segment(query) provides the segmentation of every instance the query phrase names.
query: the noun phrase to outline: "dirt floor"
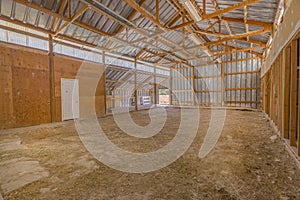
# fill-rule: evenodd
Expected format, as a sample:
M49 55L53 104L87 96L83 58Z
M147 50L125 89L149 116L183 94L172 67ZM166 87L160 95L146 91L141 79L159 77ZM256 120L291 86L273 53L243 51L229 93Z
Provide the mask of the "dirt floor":
M154 172L139 174L124 173L110 168L93 158L83 146L72 121L25 128L0 131L0 177L1 193L4 199L118 199L126 200L141 199L253 199L263 200L280 199L284 200L293 199L300 199L300 171L292 158L286 150L283 143L275 134L261 112L228 110L224 128L221 136L214 150L202 160L198 156L199 150L209 125L211 111L204 108L201 112L200 127L197 136L188 151L176 161L167 167ZM110 140L122 148L134 152L148 152L161 148L173 139L179 126L180 116L180 109L171 108L167 110L168 117L165 126L159 134L147 139L138 139L124 134L116 125L111 115L105 118L99 118L99 122ZM137 124L144 126L150 122L148 110L136 112L130 114Z

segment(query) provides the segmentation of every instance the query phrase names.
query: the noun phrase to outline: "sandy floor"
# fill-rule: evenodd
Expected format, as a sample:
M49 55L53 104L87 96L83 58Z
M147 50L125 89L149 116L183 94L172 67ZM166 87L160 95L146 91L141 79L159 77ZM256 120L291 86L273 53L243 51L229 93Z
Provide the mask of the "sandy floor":
M200 128L196 137L188 151L174 163L158 171L141 174L124 173L110 168L93 158L84 147L79 138L72 121L61 123L44 125L19 129L5 130L0 132L0 179L1 193L4 199L140 199L256 199L262 200L281 199L300 199L300 171L296 166L293 159L289 155L280 139L270 139L274 134L267 121L260 112L228 110L224 129L215 149L204 160L198 157L199 149L209 125L210 117L210 111L204 108L201 112ZM100 123L110 140L122 148L134 152L148 152L161 148L174 138L178 128L180 119L180 109L167 109L168 117L164 129L158 134L151 138L145 139L137 139L123 133L116 125L112 116L98 119ZM136 123L145 126L150 122L148 111L140 111L131 114Z

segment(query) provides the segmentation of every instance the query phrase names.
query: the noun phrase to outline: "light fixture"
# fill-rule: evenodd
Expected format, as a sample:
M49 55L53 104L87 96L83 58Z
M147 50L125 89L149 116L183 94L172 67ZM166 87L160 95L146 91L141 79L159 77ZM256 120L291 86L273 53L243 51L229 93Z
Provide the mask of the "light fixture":
M195 7L190 1L191 0L182 0L180 1L191 16L195 23L196 22L201 21L202 18L199 15Z

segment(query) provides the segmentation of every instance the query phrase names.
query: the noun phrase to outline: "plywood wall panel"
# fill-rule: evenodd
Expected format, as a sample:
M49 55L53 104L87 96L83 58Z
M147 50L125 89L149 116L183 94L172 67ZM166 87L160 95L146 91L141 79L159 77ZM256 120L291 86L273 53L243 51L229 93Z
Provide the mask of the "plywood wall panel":
M1 93L0 98L1 104L0 109L1 113L0 122L0 129L27 126L49 122L49 113L48 111L49 107L48 102L49 94L48 65L47 55L43 52L37 54L29 51L25 51L21 48L17 46L10 48L5 45L1 44L0 57L0 75L1 79L0 88Z
M103 75L104 67L103 65L97 63L87 62L79 59L75 59L63 56L56 55L54 56L55 76L55 92L57 111L57 121L61 121L61 84L61 78L79 79L79 95L80 113L80 117L88 117L94 113L95 113L99 116L105 115L104 86L104 80L103 76L99 80L99 74ZM84 71L78 71L82 69Z
M9 45L4 43L0 43L0 118L0 129L29 126L44 123L50 123L50 106L49 102L50 98L49 67L49 58L46 52L32 49L15 45ZM76 78L78 70L82 65L83 60L71 58L67 56L54 55L55 82L56 115L56 121L61 121L61 78ZM90 100L90 96L86 92L91 90L88 86L82 85L81 88L81 117L90 116L93 107L98 116L105 115L104 77L95 85L97 86L93 95L94 99L94 105ZM95 81L95 72L103 72L104 68L101 64L88 62L88 69L81 78L88 80Z

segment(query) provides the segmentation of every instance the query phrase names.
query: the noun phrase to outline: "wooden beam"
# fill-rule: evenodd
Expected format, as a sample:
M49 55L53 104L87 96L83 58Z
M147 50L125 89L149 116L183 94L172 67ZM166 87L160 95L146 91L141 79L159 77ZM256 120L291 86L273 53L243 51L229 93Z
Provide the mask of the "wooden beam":
M143 60L155 57L158 57L168 55L165 53L157 53L152 55L141 57L139 57L139 60Z
M61 16L63 11L67 0L62 0L59 8L58 12L59 16L60 14ZM53 25L52 23L51 31L55 31L55 29L57 25L59 19L60 18L56 17L54 19Z
M106 115L108 111L107 108L107 102L106 87L106 63L105 58L106 54L105 56L105 51L102 51L102 62L104 66L104 73L103 71L102 75L101 79L102 77L104 81L102 82L104 82L103 86L104 88L103 87L104 95L104 111L105 115Z
M255 35L260 34L266 32L270 32L267 30L262 29L264 30L257 30L249 32L236 34L229 35L227 34L223 34L219 32L220 33L214 33L210 31L203 30L199 30L195 31L194 32L202 34L209 35L217 37L227 38L234 39L244 38Z
M246 1L236 4L232 6L230 6L224 9L216 11L216 12L208 14L202 16L202 20L207 19L209 19L223 14L242 7L255 3L260 1L262 0L246 0Z
M284 100L283 98L284 103L283 108L283 128L282 126L283 133L283 137L286 139L290 138L289 137L289 116L290 110L289 112L290 106L290 99L289 101L290 95L290 66L291 62L290 61L291 57L290 56L291 52L291 48L289 45L284 51L284 67L283 65L284 71L284 85L283 92Z
M71 0L68 0L68 18L71 18Z
M219 31L221 34L221 22L223 21L224 23L229 34L232 35L233 35L233 33L227 21L224 21L223 20L221 15L218 15L218 19L220 20L219 27ZM212 3L216 11L219 11L219 7L216 1L215 0L211 0ZM233 40L234 47L237 48L237 44L235 40Z
M147 18L156 25L160 28L164 28L164 26L157 20L153 17L151 13L150 13L133 0L124 0L127 4L139 12Z
M53 12L50 10L44 7L40 7L40 6L31 2L29 2L25 0L14 0L18 3L28 7L42 12L52 16L60 19L64 21L69 22L71 21L71 19L67 17L65 17L57 13ZM112 36L112 34L110 34L96 28L83 23L76 20L72 23L80 27L86 29L99 34L101 35L108 36ZM40 27L40 29L44 30L40 32L48 31ZM23 25L20 26L24 26L24 23Z
M206 13L206 0L203 0L202 4L203 2L203 7L202 5L203 9L202 8L203 12L204 16Z
M223 107L225 104L224 100L225 102L225 65L223 62L221 65L221 87L222 91L221 98L221 103Z
M257 31L248 32L250 33L237 34L232 36L228 36L222 39L216 40L218 41L213 41L204 43L205 46L221 43L223 42L232 40L237 39L242 39L248 36L260 34L266 32L266 30L255 30ZM263 42L255 40L251 40L254 44L255 41L255 43L264 44ZM245 40L247 41L246 38ZM248 41L250 42L250 40Z
M134 87L135 85L134 89L134 93L135 105L135 111L139 110L138 109L138 97L137 82L137 61L138 60L134 59Z
M56 122L56 108L55 91L55 79L54 62L53 44L53 38L50 34L49 37L49 54L48 52L49 60L49 72L50 90L50 109L51 121L52 123Z
M194 21L187 21L189 22L185 22L181 24L174 26L168 29L172 30L175 30L189 25L194 23Z
M154 65L154 78L153 76L154 80L154 101L155 107L156 107L158 103L157 100L158 96L157 93L157 82L156 75L157 77L156 70L156 65Z
M129 15L127 18L127 20L132 21L134 17L135 17L138 12L135 10L133 10ZM125 28L125 26L121 25L118 29L114 35L120 34ZM106 45L105 47L107 47L107 48L111 46L113 42L111 39ZM142 0L139 2L139 6L142 6L145 2L147 0Z
M76 14L72 17L70 21L65 22L55 33L54 35L55 37L64 29L71 24L81 16L85 11L89 9L89 6L85 5L80 9L80 10L76 12Z
M2 15L0 15L0 20L1 20L21 26L32 29L33 30L35 30L46 34L50 34L50 35L54 34L54 32L38 27L35 26L27 23L26 24L21 21L14 19L12 19L6 16Z
M156 0L156 21L160 22L159 21L159 8L160 10L159 5L159 0Z
M265 27L263 28L267 30L272 30L272 24L270 23L258 21L246 19L248 20L245 23L244 19L233 18L231 17L224 17L226 16L222 17L222 19L226 21L238 23L243 24L245 24L252 25Z
M293 42L292 40L291 51L291 70L290 83L291 81L290 90L290 123L289 127L290 145L292 146L296 146L296 142L297 120L296 122L297 114L296 110L297 100L297 42L295 39Z

